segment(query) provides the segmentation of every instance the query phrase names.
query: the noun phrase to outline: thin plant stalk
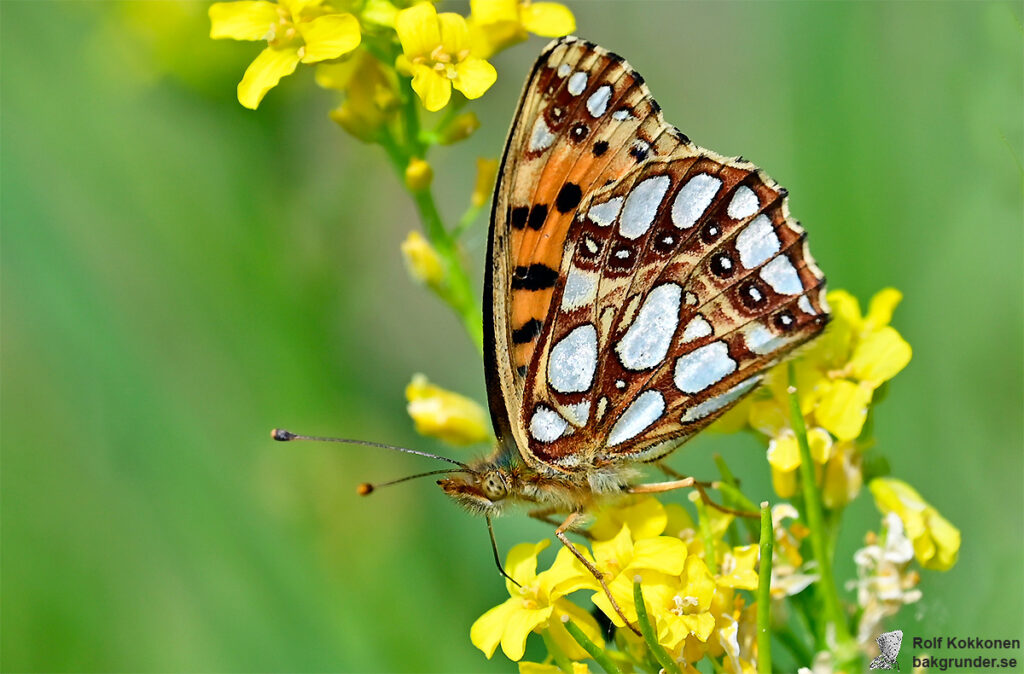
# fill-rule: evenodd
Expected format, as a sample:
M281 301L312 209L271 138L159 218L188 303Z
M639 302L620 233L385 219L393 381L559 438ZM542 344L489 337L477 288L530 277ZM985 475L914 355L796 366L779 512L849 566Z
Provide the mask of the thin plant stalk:
M587 635L565 615L562 619L566 629L569 633L583 649L587 651L591 658L601 666L607 674L621 674L620 670L607 653L600 647L587 637Z
M760 541L759 545L760 557L759 563L757 599L757 634L756 638L758 650L757 666L759 674L771 674L772 670L771 659L771 579L774 537L771 514L769 503L766 501L761 503Z
M635 606L640 629L650 651L666 673L675 674L681 674L679 667L672 657L667 653L662 645L658 642L657 636L648 617L641 584L635 580L633 585Z

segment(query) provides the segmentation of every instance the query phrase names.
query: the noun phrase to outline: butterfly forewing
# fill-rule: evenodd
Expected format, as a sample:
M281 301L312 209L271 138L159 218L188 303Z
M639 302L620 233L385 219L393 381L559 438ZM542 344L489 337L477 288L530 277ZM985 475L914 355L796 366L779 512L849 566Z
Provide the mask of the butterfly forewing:
M792 349L819 333L827 320L823 278L806 249L803 231L788 215L785 192L747 161L729 160L692 144L664 121L641 79L623 60L592 45L569 38L554 43L539 60L525 91L506 151L493 214L489 284L493 301L494 334L488 350L499 380L490 382L491 408L500 435L510 431L522 455L531 464L563 471L583 470L604 464L656 459L711 422L758 383L761 372Z

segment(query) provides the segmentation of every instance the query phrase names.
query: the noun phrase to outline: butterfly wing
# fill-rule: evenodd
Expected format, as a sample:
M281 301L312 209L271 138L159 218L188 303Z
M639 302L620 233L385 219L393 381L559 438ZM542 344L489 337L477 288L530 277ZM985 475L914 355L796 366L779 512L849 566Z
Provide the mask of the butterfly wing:
M749 162L724 158L697 146L663 120L641 77L619 58L588 43L569 39L556 42L538 60L527 86L507 147L492 218L489 284L494 332L488 347L492 415L500 437L512 439L529 464L565 472L659 458L719 416L759 382L760 373L792 349L819 333L827 321L823 278L806 249L803 230L789 217L785 192Z
M527 372L549 313L565 244L578 204L607 183L616 181L649 156L667 156L688 141L679 131L665 124L641 77L623 59L590 43L569 36L551 43L538 59L528 79L507 140L492 207L488 265L485 282L485 324L493 326L486 334L485 359L491 415L500 440L524 448L528 440L521 412Z

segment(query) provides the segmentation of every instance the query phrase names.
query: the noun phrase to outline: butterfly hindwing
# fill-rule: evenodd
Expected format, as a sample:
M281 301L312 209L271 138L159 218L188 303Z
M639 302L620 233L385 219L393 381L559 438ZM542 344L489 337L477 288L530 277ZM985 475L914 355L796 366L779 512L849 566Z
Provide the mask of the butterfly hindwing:
M749 162L728 159L696 146L662 119L659 108L636 73L622 59L588 43L568 38L553 43L538 61L523 96L506 149L492 214L491 261L488 277L494 332L488 343L490 405L500 439L513 441L526 462L563 473L659 458L719 416L759 382L762 371L822 330L827 320L823 278L806 249L804 231L789 217L785 192Z

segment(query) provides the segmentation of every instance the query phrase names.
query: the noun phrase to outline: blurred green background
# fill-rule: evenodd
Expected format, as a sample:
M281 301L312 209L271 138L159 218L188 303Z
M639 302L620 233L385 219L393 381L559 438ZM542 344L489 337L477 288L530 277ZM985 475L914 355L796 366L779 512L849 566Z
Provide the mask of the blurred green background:
M471 621L506 596L493 568L484 525L459 511L427 480L360 499L354 489L359 482L400 476L434 464L362 448L271 443L266 432L274 426L442 449L414 433L404 410L403 387L415 371L484 400L481 361L449 311L407 279L397 247L417 219L380 152L346 137L325 115L336 99L313 85L309 69L287 79L254 114L234 100L235 85L258 45L209 41L204 3L4 2L2 10L2 568L2 669L12 671L509 671L501 655L487 663L467 640ZM750 157L791 190L792 211L810 229L815 255L834 287L846 287L863 299L889 284L907 295L894 321L916 352L877 414L877 436L894 469L964 531L960 563L949 573L924 572L924 598L894 621L906 633L1024 637L1024 467L1022 463L1022 40L1020 3L577 2L578 33L625 55L643 74L671 120L703 146ZM475 156L498 153L528 66L545 41L537 38L496 58L500 81L476 106L485 127L467 143L435 153L439 203L450 221L460 214L472 184ZM723 452L756 500L771 496L763 453L752 437L700 437L673 457L676 468L710 478L712 450ZM879 519L866 491L849 511L840 545L840 577L850 577L852 552ZM543 525L516 517L497 523L501 545L550 535ZM479 223L466 248L472 270L482 271L486 225Z

